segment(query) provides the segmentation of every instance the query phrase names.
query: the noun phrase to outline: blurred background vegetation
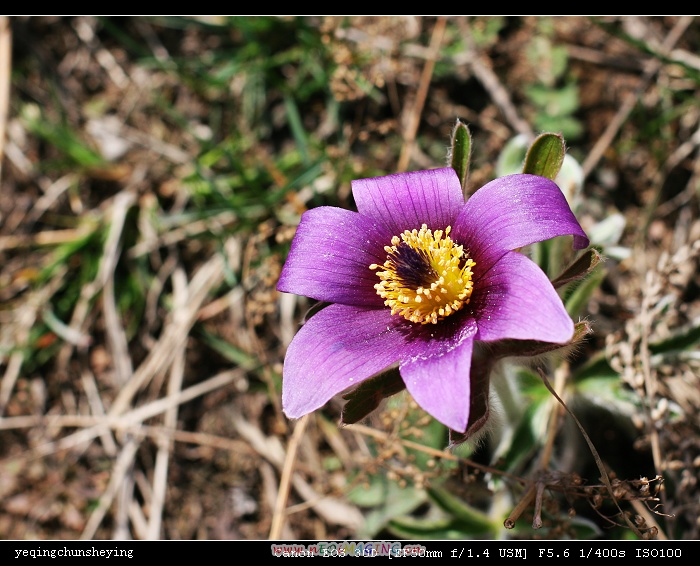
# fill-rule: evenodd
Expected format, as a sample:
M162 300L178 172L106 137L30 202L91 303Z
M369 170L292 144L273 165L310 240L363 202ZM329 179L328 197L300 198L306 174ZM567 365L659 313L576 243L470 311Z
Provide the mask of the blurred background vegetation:
M692 17L262 17L84 17L0 17L0 537L8 539L417 539L700 538L700 399L699 197L700 182L700 24ZM562 293L573 319L588 321L593 331L578 349L546 366L549 379L586 433L547 389L534 367L506 363L493 385L493 420L481 441L447 451L447 431L399 393L362 423L340 428L341 397L302 421L286 421L279 404L285 348L313 302L275 292L276 282L302 211L324 204L352 208L351 179L444 166L455 120L468 124L472 137L470 191L497 176L521 170L525 148L539 132L562 133L569 149L561 187L569 192L577 217L605 259L584 282ZM551 244L530 251L552 278L559 273Z

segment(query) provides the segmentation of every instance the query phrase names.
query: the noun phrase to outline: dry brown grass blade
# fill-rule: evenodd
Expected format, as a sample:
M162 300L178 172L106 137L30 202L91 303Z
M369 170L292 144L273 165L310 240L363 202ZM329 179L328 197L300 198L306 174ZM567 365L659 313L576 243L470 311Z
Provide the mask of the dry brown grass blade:
M364 520L362 515L357 508L334 497L320 495L299 473L292 473L291 482L295 490L318 515L330 524L345 526L355 531L360 527ZM239 435L247 441L255 451L275 466L279 473L283 470L286 458L284 449L277 437L266 437L258 427L246 421L243 416L236 412L232 421Z
M136 502L133 498L133 485L129 478L129 473L137 450L144 435L141 430L142 422L165 411L170 411L170 417L165 417L170 427L174 427L173 420L177 416L172 413L179 405L208 392L221 388L242 375L242 372L233 371L218 375L183 391L180 390L182 375L175 375L169 388L169 395L132 411L117 419L106 416L95 419L97 423L89 428L85 428L55 443L47 444L30 454L34 457L41 457L58 450L76 447L108 432L109 428L128 430L127 440L113 466L109 484L85 526L80 539L92 539L109 509L117 498L121 503L119 508L124 510L122 522L117 519L115 537L122 538L128 531L124 522L127 516L139 518L141 515ZM164 453L159 452L160 459L154 474L154 495L151 499L151 513L149 522L139 521L140 527L136 530L143 534L142 538L158 538L160 532L167 477L167 459L169 455L169 443L167 436L159 435L166 447Z
M620 107L617 113L609 123L607 127L587 156L582 165L583 177L587 178L597 165L607 149L613 142L619 130L637 104L639 99L663 64L659 59L655 58L650 60L639 85L635 91L629 94ZM694 16L683 16L677 22L664 41L661 49L662 53L669 53L693 21Z
M68 268L62 268L47 285L33 292L18 310L15 319L15 323L10 329L15 346L25 347L31 329L37 318L38 313L60 286ZM24 362L25 354L21 348L17 348L10 356L0 384L0 424L15 386L16 381L20 374L21 368ZM0 362L3 358L0 354Z
M146 239L138 243L128 250L127 257L134 258L147 254L161 248L165 248L182 242L188 239L205 234L213 230L223 229L234 224L239 219L234 212L227 210L210 217L205 220L198 220L189 222L186 226L170 230L157 237Z
M73 415L49 417L35 416L6 418L0 420L0 430L7 430L40 426L48 428L77 427L82 429L56 441L39 445L22 456L29 459L43 457L64 450L74 448L92 440L110 429L134 432L141 427L143 422L161 414L171 407L181 405L198 397L221 388L243 377L246 372L240 368L223 372L183 390L177 395L163 397L129 411L119 416L108 415L103 418L94 416ZM10 457L5 460L19 460L21 457Z
M294 465L301 440L305 432L308 422L309 415L305 415L296 424L292 435L288 444L279 484L277 496L275 503L274 508L269 537L272 540L279 539L283 528L286 517L285 509L287 505L288 496L294 469Z
M443 38L446 25L446 17L439 17L433 29L429 51L429 55L424 65L421 75L419 86L414 103L407 115L405 120L406 124L403 135L403 144L397 167L397 172L401 172L405 171L409 164L414 146L421 115L423 110L434 69L436 60L439 54L439 48Z
M104 418L106 414L95 378L91 371L86 368L82 371L81 380L92 414L100 418ZM100 435L101 441L107 455L111 457L115 457L118 450L117 444L110 430L105 432Z
M100 498L97 506L91 515L80 537L83 540L91 540L95 534L111 505L128 472L140 443L138 439L131 437L124 445L113 467L108 487Z
M166 438L160 438L158 442L158 448L153 476L153 496L151 504L146 538L153 540L159 540L162 522L162 515L166 499L168 468L171 446L171 441ZM167 389L167 396L174 396L180 393L184 377L185 365L185 352L183 348L175 357L170 373ZM176 310L185 309L187 299L186 274L179 268L174 274L173 280L174 284L174 306ZM178 405L167 409L164 416L164 427L173 430L177 428Z
M166 371L173 361L175 354L183 349L191 328L196 321L200 307L212 289L219 284L223 277L223 260L219 255L215 255L199 269L192 279L188 288L188 295L185 308L175 311L168 320L162 337L154 347L144 361L131 376L128 382L122 387L109 412L112 417L124 413L130 404L133 398L142 387L156 376Z
M521 118L514 104L508 91L501 82L495 72L483 61L475 44L468 32L463 36L470 52L469 63L470 67L477 78L490 95L493 101L503 114L507 121L515 131L531 139L534 138L534 133L528 122Z
M112 220L109 234L105 246L105 251L97 280L102 284L103 292L103 310L108 344L115 367L116 380L118 385L124 385L133 371L127 338L118 311L116 302L114 273L121 250L120 242L129 208L135 199L134 195L123 191L115 199L112 212Z
M12 36L9 16L0 16L0 179L2 179L2 164L4 156L4 147L7 125L11 79L11 66Z
M135 198L133 194L121 191L115 198L108 213L110 225L103 251L103 255L96 278L82 287L80 296L72 314L68 327L77 335L87 335L86 323L92 308L92 301L99 292L103 291L103 307L107 337L114 359L116 376L124 378L132 372L125 335L117 312L113 276L121 250L121 243L126 217ZM75 344L67 341L57 355L57 365L64 371L75 349Z

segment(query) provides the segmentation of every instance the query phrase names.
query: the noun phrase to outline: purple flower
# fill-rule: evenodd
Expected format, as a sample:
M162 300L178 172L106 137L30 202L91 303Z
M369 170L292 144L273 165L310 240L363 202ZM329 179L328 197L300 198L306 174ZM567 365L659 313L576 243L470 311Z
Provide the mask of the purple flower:
M575 249L587 248L588 240L558 186L548 178L523 174L504 176L483 186L465 202L457 175L451 167L353 181L352 189L358 213L334 207L321 207L304 212L278 283L278 290L332 303L306 321L288 347L283 370L283 408L288 418L298 418L323 406L331 398L398 362L399 372L410 394L423 409L454 431L464 432L470 420L471 365L475 341L491 342L509 338L565 344L573 337L574 325L548 278L536 264L515 249L557 236L572 235Z

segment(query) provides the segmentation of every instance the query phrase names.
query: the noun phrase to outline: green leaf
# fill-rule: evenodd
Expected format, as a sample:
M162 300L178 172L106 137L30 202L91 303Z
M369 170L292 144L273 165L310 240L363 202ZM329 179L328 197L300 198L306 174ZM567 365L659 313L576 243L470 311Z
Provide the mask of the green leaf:
M542 84L533 85L527 89L527 95L533 103L541 109L545 115L551 118L564 118L568 117L573 113L578 110L579 106L578 87L574 82L557 89L552 89Z
M592 248L587 250L557 277L552 281L553 287L558 288L570 282L582 279L591 273L602 260L601 254L596 249Z
M628 388L624 387L618 375L609 376L603 376L590 377L582 380L576 381L575 386L577 403L585 399L590 405L606 412L606 426L613 428L626 428L630 434L634 434L634 426L630 419L638 411L639 398Z
M696 319L690 324L678 330L673 332L671 336L665 339L650 344L649 349L654 354L658 354L681 350L696 346L700 340L700 319Z
M405 385L400 375L398 367L388 370L374 377L363 382L347 394L342 397L348 401L343 408L340 422L344 425L357 423L379 407L382 400L398 393L404 389Z
M553 133L544 133L537 137L531 145L527 153L523 169L523 173L538 175L554 180L557 176L562 165L566 151L564 139L561 135Z
M388 523L388 528L394 536L406 540L452 540L464 538L466 533L455 525L455 521L449 518L444 517L436 518L419 518L408 516L394 518Z
M495 525L486 514L466 504L462 501L452 495L447 489L443 488L429 487L427 490L429 498L433 501L443 510L455 519L470 532L483 532L496 531L499 527Z
M511 442L506 452L499 457L499 467L506 471L511 471L520 470L523 463L533 456L541 446L541 440L536 433L537 428L537 421L541 419L544 411L548 405L549 397L543 394L547 392L544 387L540 386L543 392L542 397L530 400L527 405L525 413L520 421L515 428Z
M457 173L465 198L467 195L466 190L470 164L471 142L471 135L468 126L459 120L457 120L451 136L451 145L449 155L450 165Z
M203 342L226 359L242 368L249 369L255 369L261 365L257 359L239 348L233 345L226 340L200 327L199 335Z
M606 354L604 351L595 353L584 363L573 371L573 381L576 382L590 378L607 377L619 379L619 374L611 367Z
M535 357L559 350L564 349L568 349L580 343L592 330L589 321L581 321L575 324L574 334L570 341L565 344L547 342L532 340L515 340L507 339L501 340L491 343L489 351L489 355L495 360L507 357Z
M372 506L372 510L365 513L365 522L358 534L359 538L373 539L381 531L395 518L404 516L412 512L427 501L427 495L425 491L410 486L403 488L382 476L374 475L371 479L369 490L366 486L359 486L351 491L348 496L351 501L362 506ZM362 493L366 491L370 493Z
M544 114L539 114L534 121L535 126L538 130L547 131L554 129L562 133L566 140L576 139L580 138L583 132L583 127L580 121L573 117L569 116L551 116Z
M289 126L295 139L297 147L302 157L302 161L306 164L309 164L308 141L307 134L303 126L303 122L296 101L289 96L284 97L284 103Z
M459 540L473 538L487 539L495 537L492 531L484 532L463 524L458 520L447 518L419 518L408 516L394 519L388 524L388 529L394 536L407 540Z
M62 152L78 166L87 169L103 167L108 163L99 153L91 148L68 124L53 122L46 118L37 105L28 104L22 109L21 116L29 130L55 147Z

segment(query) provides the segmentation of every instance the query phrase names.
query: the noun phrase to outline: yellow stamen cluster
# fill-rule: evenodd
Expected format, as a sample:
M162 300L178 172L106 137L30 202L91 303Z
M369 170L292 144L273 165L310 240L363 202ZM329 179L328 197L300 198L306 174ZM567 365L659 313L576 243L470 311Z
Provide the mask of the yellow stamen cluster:
M385 246L387 258L383 265L373 264L368 267L372 270L384 269L376 272L381 281L374 286L379 296L384 299L392 314L399 314L411 322L425 324L434 324L460 309L469 302L473 286L471 268L475 265L461 245L456 245L449 236L451 227L433 232L424 223L420 230L404 231L400 236L393 236L390 246Z

